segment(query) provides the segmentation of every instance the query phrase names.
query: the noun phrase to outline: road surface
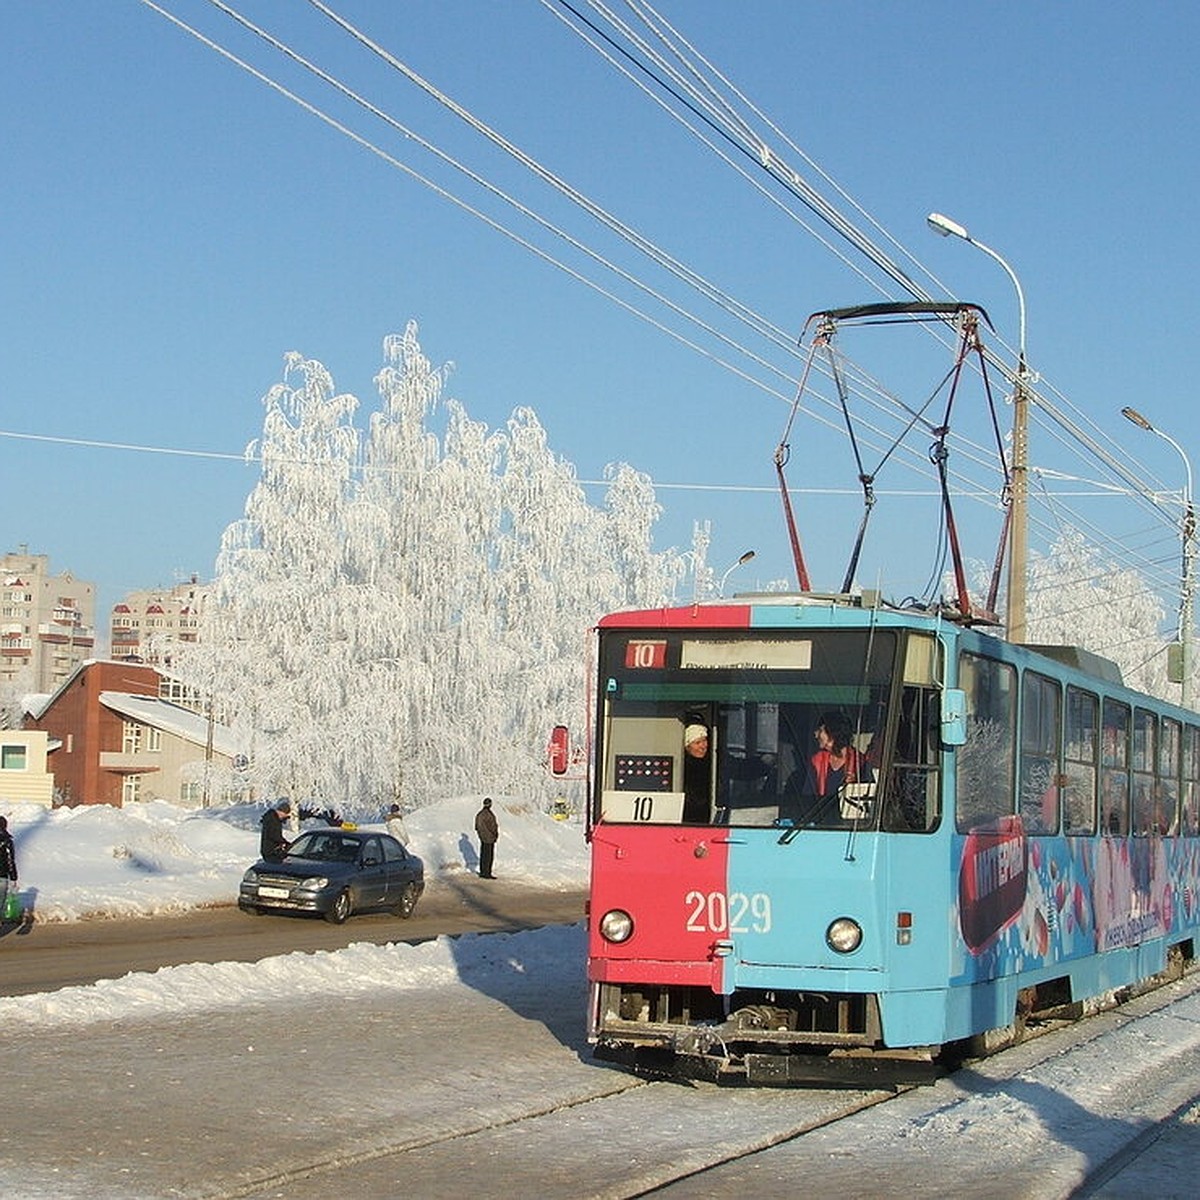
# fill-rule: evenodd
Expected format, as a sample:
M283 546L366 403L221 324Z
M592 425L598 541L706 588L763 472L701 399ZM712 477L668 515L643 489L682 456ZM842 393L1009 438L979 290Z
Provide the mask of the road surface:
M502 879L487 881L466 874L459 879L430 882L413 916L406 921L387 913L354 915L341 927L311 916L246 914L231 906L203 909L178 915L116 920L90 920L62 923L35 922L20 928L7 927L0 939L0 997L34 993L192 962L252 961L294 951L338 950L355 942L419 942L445 934L520 930L551 924L569 924L583 919L585 892L536 889Z

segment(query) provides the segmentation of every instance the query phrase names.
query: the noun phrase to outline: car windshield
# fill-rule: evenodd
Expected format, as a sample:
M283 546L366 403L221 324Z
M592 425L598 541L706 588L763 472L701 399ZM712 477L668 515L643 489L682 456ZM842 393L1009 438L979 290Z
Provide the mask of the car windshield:
M330 833L305 833L293 843L289 851L289 856L321 861L338 862L353 862L358 858L359 844L357 840Z

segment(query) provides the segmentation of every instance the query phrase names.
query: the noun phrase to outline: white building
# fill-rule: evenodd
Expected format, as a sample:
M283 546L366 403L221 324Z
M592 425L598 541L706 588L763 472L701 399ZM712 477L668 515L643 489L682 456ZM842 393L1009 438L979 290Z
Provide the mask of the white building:
M180 644L195 643L198 639L200 617L211 585L199 583L197 575L192 575L189 581L164 589L132 591L113 607L110 626L110 657L115 660L130 660L156 665L169 665L173 648Z
M75 579L68 571L52 576L47 555L31 555L23 545L18 552L6 554L0 561L0 680L32 693L51 693L85 660L93 656L95 640L95 585Z

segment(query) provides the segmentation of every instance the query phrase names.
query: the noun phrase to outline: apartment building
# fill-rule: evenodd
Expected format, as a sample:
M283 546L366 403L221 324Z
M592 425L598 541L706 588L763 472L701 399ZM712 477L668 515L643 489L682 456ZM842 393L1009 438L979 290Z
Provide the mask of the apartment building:
M112 608L110 630L110 657L115 660L136 661L154 665L169 665L174 648L179 644L194 643L198 640L200 618L210 585L200 582L194 573L188 581L166 589L132 591Z
M6 553L0 561L0 682L13 683L26 692L51 693L57 689L83 661L93 656L95 641L95 584L75 579L69 571L52 575L47 555L30 554L23 544L16 552Z

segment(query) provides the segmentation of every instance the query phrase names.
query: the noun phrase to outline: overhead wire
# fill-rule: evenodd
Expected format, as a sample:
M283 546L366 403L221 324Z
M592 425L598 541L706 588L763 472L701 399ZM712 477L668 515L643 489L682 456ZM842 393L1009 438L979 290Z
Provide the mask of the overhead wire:
M681 335L655 318L632 305L627 301L588 279L579 272L505 227L495 220L474 207L465 203L448 191L401 162L366 139L350 130L344 124L333 119L308 102L303 100L294 93L271 80L264 74L217 45L211 40L185 24L151 0L141 0L149 7L156 11L234 62L329 124L340 132L350 137L389 163L405 172L417 181L476 217L549 263L559 268L605 297L613 301L640 319L645 320L689 348L706 356L760 390L788 403L790 398L767 385L747 371L734 365L715 355L708 349ZM626 234L624 225L617 221L597 206L592 205L578 192L579 199L575 201L595 218L606 224L608 228L629 240L654 261L670 270L674 271L677 277L696 289L710 301L719 305L732 315L747 324L759 334L766 337L778 347L791 349L791 344L777 327L755 313L749 307L728 297L724 292L662 252L650 241L630 231ZM588 255L607 269L616 270L624 281L643 290L658 302L667 305L672 311L690 321L695 321L708 335L717 337L739 353L744 354L760 367L776 374L785 375L777 366L768 362L752 351L696 317L632 276L629 272L623 271L564 232L555 230L557 236L563 236L577 250ZM479 185L488 189L499 195L504 195L485 179L442 152L430 143L401 126L381 110L356 95L355 100L376 116L386 121L405 136L411 138L428 151L437 155L457 169L463 171ZM917 287L909 274L902 271L896 276L886 263L881 263L874 254L858 247L870 260L895 279L904 281L905 288ZM505 196L506 202L514 204L527 218L537 221L549 230L556 228L546 222L526 206ZM333 12L329 6L317 0L310 0L314 7L326 14L334 22L341 25L349 32L351 27ZM354 93L315 66L311 68L328 83L342 91L348 97ZM1110 468L1115 465L1119 468L1121 464L1110 456L1106 458L1107 453L1096 441L1094 448L1103 463ZM823 202L819 203L808 203L816 197L806 197L805 189L801 189L800 199L820 215L827 211ZM1137 477L1132 472L1124 478L1130 489L1125 494L1138 496ZM987 491L974 482L963 480L965 491L979 494ZM541 178L555 186L560 186L554 174L541 168ZM217 0L211 1L236 19L245 23L230 7ZM783 181L788 184L788 190L792 191L799 173L792 172L791 179L785 177ZM477 127L483 126L463 110L463 119ZM834 225L844 238L848 235L842 231L842 221L835 215ZM753 134L745 123L742 123L742 136L752 138ZM630 4L634 9L640 9L644 12L652 12L648 5ZM1013 370L997 358L997 359L1010 378ZM777 164L773 173L778 179L784 169ZM828 397L821 397L822 403L832 405L833 401ZM836 422L825 419L824 423L836 429ZM1040 396L1032 411L1037 413L1041 402ZM1062 423L1052 420L1049 427L1054 428ZM856 394L865 397L866 391L860 392L856 383ZM284 53L289 53L280 42L277 47ZM815 419L822 420L820 414L809 412ZM388 55L380 46L375 52ZM875 431L881 437L885 436L880 428ZM774 161L774 155L764 155ZM892 239L893 243L902 250L901 246ZM860 206L855 205L859 212L863 211ZM1053 411L1049 410L1052 416L1058 416ZM880 389L878 394L883 395L884 391ZM1122 472L1118 469L1116 473L1120 476ZM570 190L563 193L570 196ZM676 271L672 264L680 268ZM549 7L546 0L541 1ZM873 222L882 231L877 222ZM765 156L760 153L760 159ZM860 275L865 274L859 270Z
M366 110L383 120L403 135L429 151L485 188L549 230L569 241L572 246L586 253L601 265L616 271L624 279L647 291L657 300L669 306L676 312L699 324L707 331L723 338L727 344L773 370L778 370L740 344L734 342L656 292L592 251L570 235L545 220L524 205L490 183L452 157L397 121L266 31L243 16L222 0L209 0L212 5L297 63L313 73ZM461 116L474 128L483 132L495 143L515 153L516 157L528 167L533 160L513 146L511 142L490 130L460 106L402 64L385 50L337 15L328 6L316 0L310 0L314 7L331 18L338 25L403 73L440 102L448 104L453 112ZM695 285L710 299L714 299L729 310L744 318L749 314L760 333L765 329L775 342L792 354L796 353L794 345L782 332L754 314L744 305L727 303L729 298L695 273L685 268L682 272L676 272L680 278ZM588 202L583 205L591 215L596 216L611 228L625 236L629 228ZM664 256L645 239L636 234L633 238L634 244L662 263L670 266L677 261ZM986 489L979 481L961 479L961 472L956 468L956 478L960 479L965 492L978 492ZM255 68L251 68L237 57L226 51L225 56L238 65L243 66L258 78L266 80L264 74ZM329 121L338 129L344 128L340 122L333 121L306 100L303 107ZM559 184L557 177L534 163L537 175L545 180ZM176 19L176 23L208 45L218 48L213 42ZM379 153L389 162L395 162L386 152L381 152L358 134L355 139ZM747 374L710 354L714 360L753 382ZM560 188L574 200L582 196L563 182ZM881 388L877 388L877 394L893 404L901 403ZM871 431L886 441L886 436L878 426L871 425ZM911 449L906 447L906 452L912 453L917 469L921 470L921 460ZM822 397L822 402L834 409L834 403L829 397ZM563 265L543 252L541 256L556 265ZM142 0L157 11L162 10L150 0ZM276 88L291 96L291 91L275 83ZM679 338L686 345L696 349L695 344L686 339ZM817 418L836 429L835 424L822 417ZM640 311L624 305L637 315L644 316ZM421 182L426 182L424 178L409 170ZM777 392L773 392L778 398L788 399ZM501 228L495 221L488 222L497 228ZM442 196L447 194L443 189L437 189ZM606 295L612 298L609 292L599 289ZM522 245L529 244L518 237ZM649 318L662 329L662 325Z
M1047 417L1047 428L1053 429L1058 433L1064 430L1125 484L1126 493L1142 504L1147 499L1143 472L1126 466L1127 451L1120 447L1114 452L1102 444L1103 433L1088 434L1084 432L1079 421L1068 418L1060 408L1047 400L1026 378L1023 382L1029 392L1032 401L1031 410L1038 417ZM892 279L902 283L913 295L921 298L929 294L912 282L910 274L897 268L892 270L889 263L888 273ZM948 291L932 273L894 239L888 238L929 278ZM643 0L628 0L628 8L640 13L650 23L648 15L653 13L651 6ZM611 13L610 7L599 0L591 0L592 9L607 14ZM767 148L765 141L760 141L764 165L773 157ZM886 231L859 206L854 205L878 229L886 235ZM739 121L737 125L751 137L748 124ZM678 44L686 44L677 31L671 30ZM878 264L883 261L882 256L872 253L871 260ZM560 5L574 11L573 7L564 0L556 0ZM645 47L645 42L634 34L633 39L637 45ZM709 62L701 59L713 74L718 74ZM671 79L678 83L681 77L672 70ZM768 122L777 135L783 136L777 126ZM1015 383L1015 373L1011 367L1006 370ZM837 189L844 198L850 199L844 189ZM628 26L621 22L615 22L619 27L627 30ZM654 14L655 18L666 28L671 28ZM795 151L800 149L785 138ZM1069 405L1065 398L1056 392L1064 403ZM748 103L740 93L736 93L742 101ZM755 113L762 118L761 112L755 108ZM733 86L721 77L726 86ZM825 179L830 182L829 177L822 172ZM656 61L663 62L656 54ZM811 165L813 161L804 156ZM541 0L545 5L550 0ZM792 178L799 178L794 172Z

